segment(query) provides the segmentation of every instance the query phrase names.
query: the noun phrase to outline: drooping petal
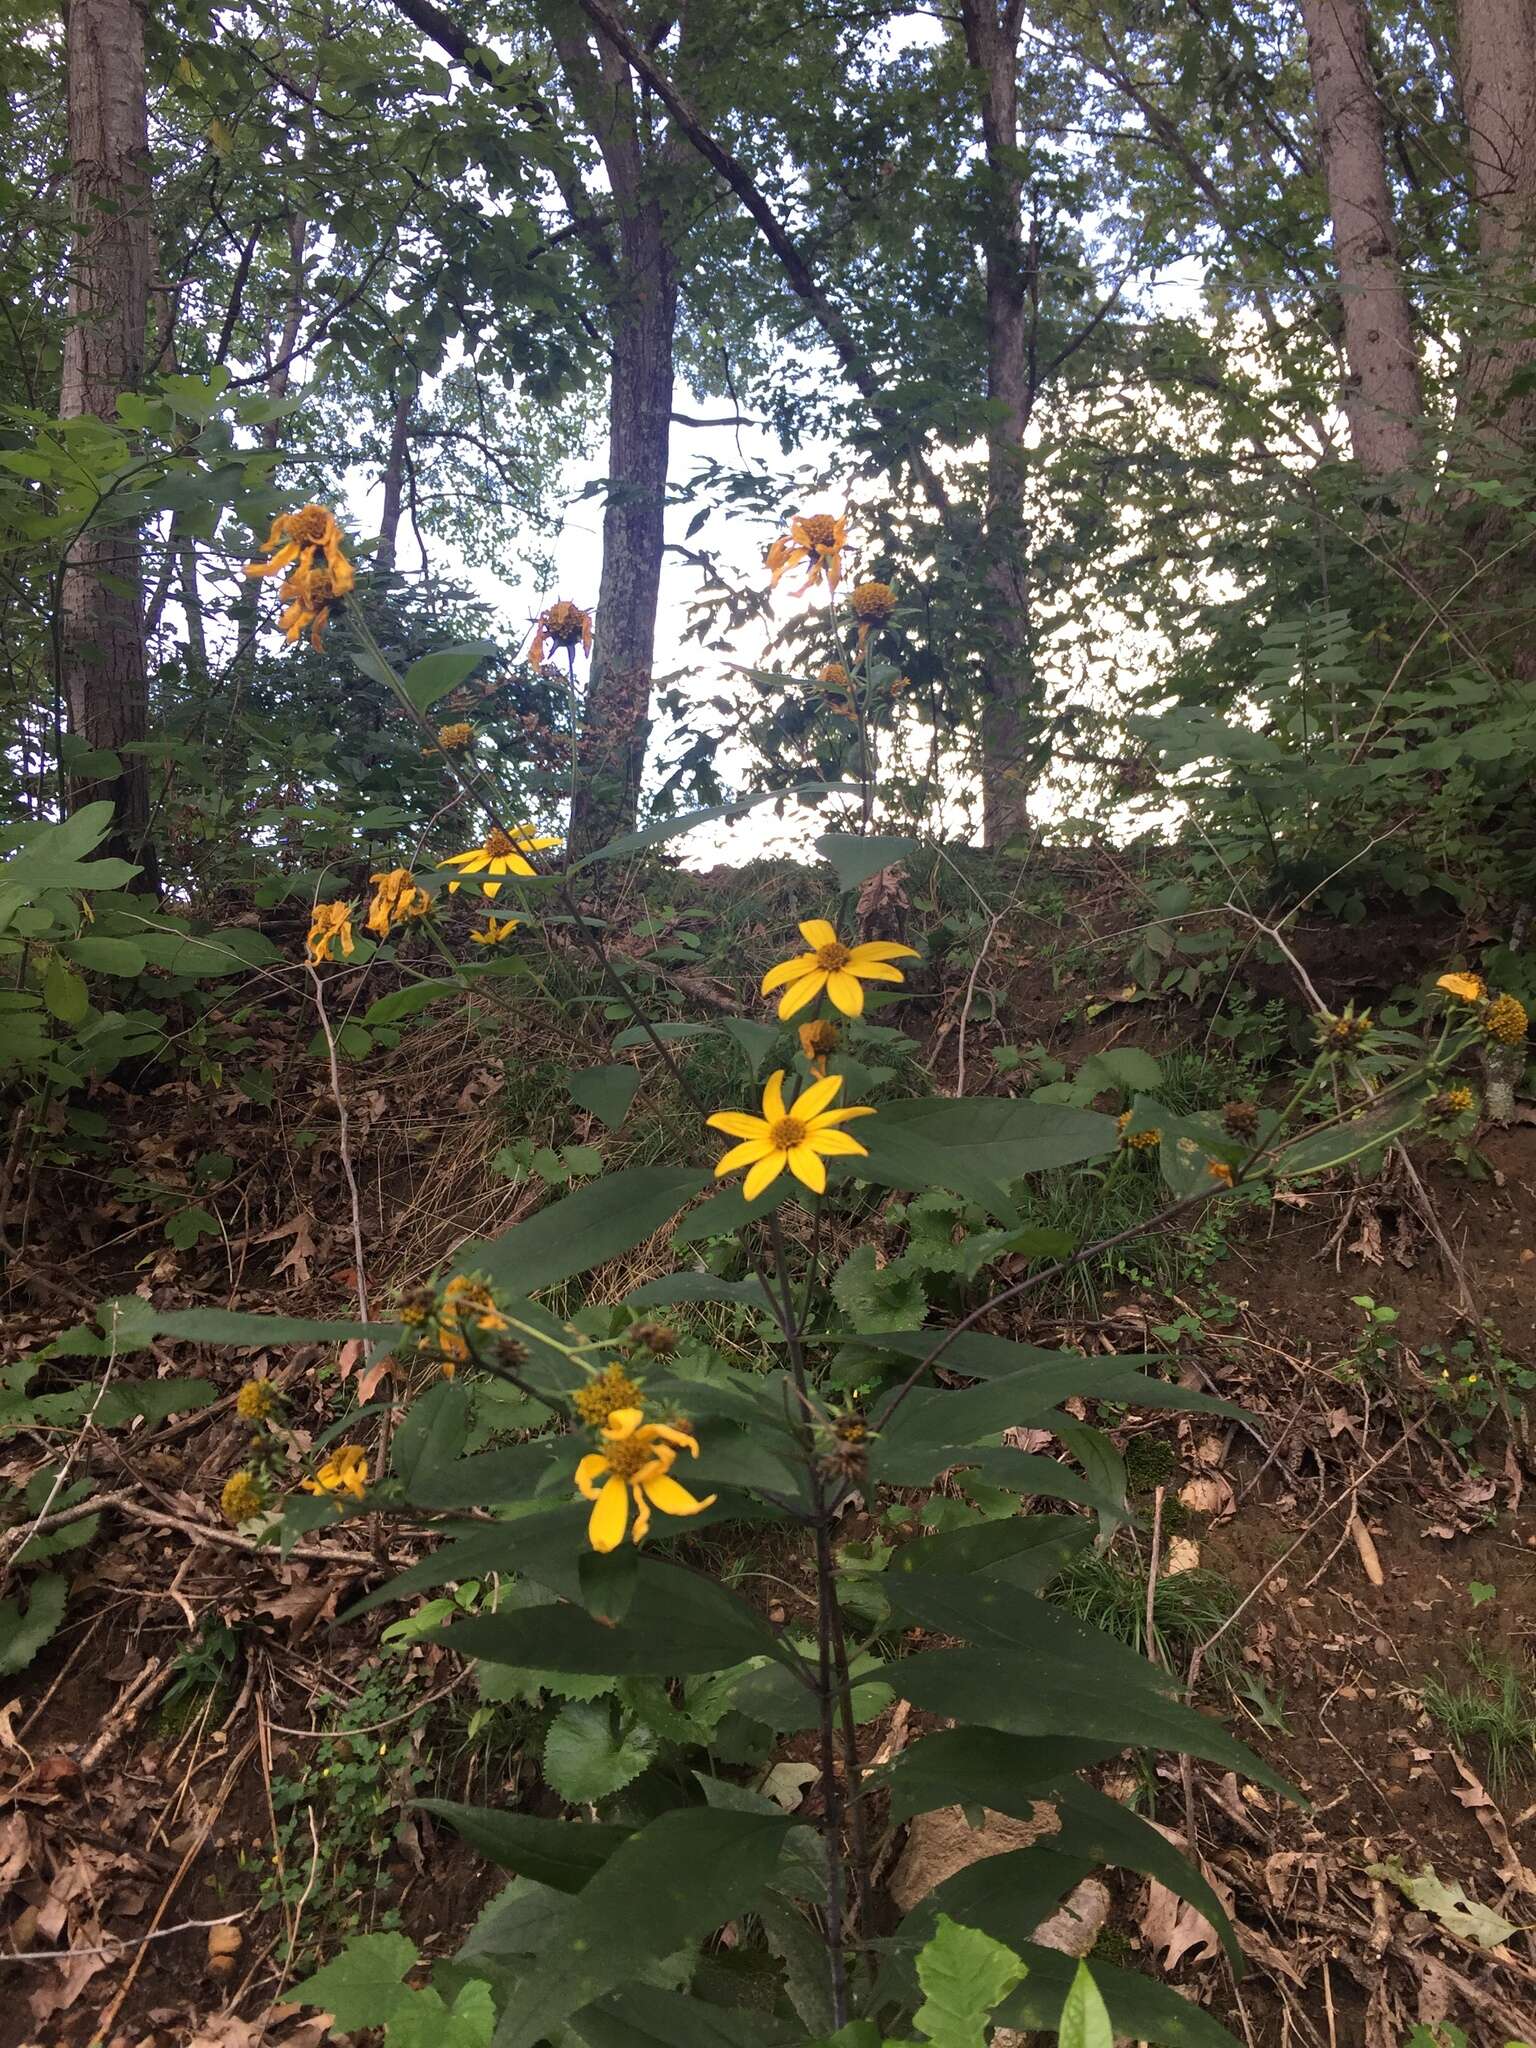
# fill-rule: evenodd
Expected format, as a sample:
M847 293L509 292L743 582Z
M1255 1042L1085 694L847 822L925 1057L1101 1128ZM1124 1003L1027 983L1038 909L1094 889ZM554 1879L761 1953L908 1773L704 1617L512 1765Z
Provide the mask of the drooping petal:
M797 1121L807 1123L823 1112L832 1102L842 1087L843 1077L839 1075L831 1075L815 1081L797 1097L793 1106L793 1112Z
M862 986L855 976L845 971L839 971L827 975L826 982L828 995L835 1006L845 1015L858 1016L862 1014L864 1006L864 996Z
M669 1425L657 1423L646 1426L644 1433L648 1440L659 1439L670 1445L685 1448L696 1458L699 1454L699 1447L696 1439L690 1435Z
M793 1175L814 1192L819 1194L825 1191L827 1180L826 1169L821 1159L808 1142L791 1149L787 1154L787 1162Z
M848 972L863 980L872 980L899 983L903 982L905 977L899 969L889 963L874 961L860 963L853 960L849 966Z
M815 1000L829 983L829 977L825 970L816 969L794 984L786 991L779 1005L778 1014L782 1020L792 1016Z
M868 961L887 962L901 958L918 957L917 949L896 943L875 941L861 943L851 949L848 965L854 972L861 972Z
M814 954L807 953L780 963L766 973L761 984L761 993L766 995L816 970L816 960Z
M867 1148L844 1131L828 1128L819 1128L809 1133L806 1145L822 1156L868 1156Z
M722 1111L710 1115L706 1120L709 1127L741 1139L766 1137L768 1127L764 1119L746 1112Z
M600 1552L610 1552L622 1544L629 1518L629 1502L625 1483L616 1476L610 1476L597 1498L588 1523L588 1537L593 1549Z
M651 1503L661 1512L676 1516L696 1514L713 1505L717 1497L714 1493L701 1499L694 1496L676 1480L670 1477L663 1477L645 1483L645 1491Z
M590 1501L597 1499L600 1491L598 1481L607 1470L607 1461L601 1453L593 1452L583 1457L579 1462L574 1475L575 1484L583 1496Z
M640 1426L643 1419L643 1410L637 1406L611 1409L603 1434L606 1439L616 1441L630 1437Z
M754 1165L775 1150L772 1141L765 1137L748 1140L732 1148L715 1164L714 1173L718 1176Z
M826 919L814 919L800 922L798 928L808 947L814 950L839 943L835 927Z
M825 1111L815 1118L811 1126L812 1131L818 1131L841 1124L854 1118L875 1114L875 1108L867 1105L857 1105Z
M633 1540L637 1544L643 1541L648 1532L650 1524L650 1506L641 1482L638 1478L631 1486L635 1509Z
M770 1075L764 1087L762 1101L764 1121L770 1125L782 1121L786 1114L783 1090L785 1070L779 1069Z
M746 1200L752 1201L777 1179L786 1164L787 1154L781 1151L774 1151L750 1168L743 1184L743 1193Z

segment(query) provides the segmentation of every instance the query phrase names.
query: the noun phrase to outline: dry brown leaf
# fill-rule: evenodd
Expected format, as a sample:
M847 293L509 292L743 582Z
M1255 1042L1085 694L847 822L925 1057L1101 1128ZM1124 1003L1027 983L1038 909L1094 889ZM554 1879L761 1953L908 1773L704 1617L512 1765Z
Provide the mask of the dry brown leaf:
M289 1235L294 1240L288 1251L274 1269L276 1275L291 1274L291 1286L298 1288L308 1285L317 1249L313 1233L314 1218L308 1211L300 1211L297 1215L251 1241L258 1244L270 1243Z
M1221 1954L1221 1943L1213 1927L1203 1915L1155 1878L1149 1882L1146 1898L1138 1920L1139 1931L1150 1950L1155 1954L1165 1972L1172 1972L1187 1955L1197 1964L1213 1961Z
M1066 1955L1081 1958L1092 1949L1108 1919L1111 1906L1110 1893L1101 1881L1090 1877L1081 1882L1051 1916L1034 1930L1031 1941Z
M1164 1575L1168 1577L1199 1568L1201 1563L1201 1551L1199 1543L1188 1537L1180 1535L1172 1538L1168 1545L1163 1567Z
M1235 1497L1229 1482L1221 1475L1212 1473L1192 1479L1179 1489L1178 1498L1181 1504L1194 1513L1226 1520L1235 1512Z

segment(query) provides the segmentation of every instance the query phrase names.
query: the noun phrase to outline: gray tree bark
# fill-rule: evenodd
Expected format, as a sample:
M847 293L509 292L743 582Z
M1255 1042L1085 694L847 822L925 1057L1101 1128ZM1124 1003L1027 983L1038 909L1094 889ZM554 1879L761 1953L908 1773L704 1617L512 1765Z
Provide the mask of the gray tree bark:
M1536 233L1536 0L1460 0L1458 14L1460 83L1474 191L1479 248L1484 268L1481 289L1488 318L1469 356L1458 408L1495 456L1527 461L1536 446L1536 391L1508 388L1536 363L1536 338L1526 294Z
M378 545L375 555L375 566L381 576L390 574L395 568L408 453L408 436L415 395L414 378L408 376L402 380L393 409L390 444L382 478L383 494Z
M1394 212L1388 184L1381 110L1371 61L1365 0L1301 0L1341 300L1347 377L1344 398L1355 456L1367 478L1379 479L1412 469L1420 459L1423 400L1417 337L1399 254Z
M143 17L136 0L69 0L66 23L68 124L73 241L60 395L60 416L112 418L118 397L143 382L151 263L150 197ZM75 805L105 799L117 806L108 851L143 864L140 887L153 887L153 861L148 848L149 790L147 760L120 751L147 737L147 685L140 536L135 524L91 526L71 547L61 579L59 631L60 679L73 734L89 748L119 754L119 772L81 775L71 786Z

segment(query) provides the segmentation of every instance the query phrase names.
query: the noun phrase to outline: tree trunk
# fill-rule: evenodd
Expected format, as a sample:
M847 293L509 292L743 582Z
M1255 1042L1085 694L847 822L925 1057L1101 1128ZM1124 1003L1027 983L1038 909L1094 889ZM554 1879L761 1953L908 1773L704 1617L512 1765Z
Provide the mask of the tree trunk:
M669 459L677 285L658 207L649 203L621 222L624 297L613 309L608 487L603 524L603 548L590 673L584 706L579 778L571 825L571 848L576 857L635 827L648 738L656 615L663 555L665 498Z
M392 573L395 566L406 470L408 433L415 394L413 379L406 378L397 394L392 419L390 445L382 478L383 496L378 544L375 555L375 567L381 578Z
M1527 294L1536 212L1536 0L1459 0L1460 85L1474 188L1479 249L1485 267L1479 295L1487 323L1470 351L1458 407L1496 459L1520 462L1536 448L1536 389L1518 389L1536 363L1536 343Z
M1348 373L1344 396L1355 457L1367 478L1380 479L1412 469L1420 459L1423 400L1413 315L1399 258L1393 208L1387 179L1382 116L1370 54L1365 0L1301 0L1342 305L1344 349Z
M990 646L981 727L984 842L998 848L1029 830L1028 803L1033 779L1030 757L1036 694L1031 639L1023 442L1034 398L1029 354L1034 308L1031 261L1022 226L1023 182L1017 151L1017 52L1021 0L1006 0L1000 14L993 0L961 0L967 55L977 76L988 170L984 256L989 412L985 569Z
M60 392L61 416L112 418L119 395L143 382L150 269L149 171L143 17L134 0L69 0L67 17L68 121L74 238ZM138 528L91 527L71 546L61 581L59 629L60 679L73 733L88 749L118 753L119 772L82 774L71 786L74 804L110 799L117 810L107 850L144 866L139 887L153 888L153 861L145 844L149 821L148 761L119 751L147 737L147 681Z

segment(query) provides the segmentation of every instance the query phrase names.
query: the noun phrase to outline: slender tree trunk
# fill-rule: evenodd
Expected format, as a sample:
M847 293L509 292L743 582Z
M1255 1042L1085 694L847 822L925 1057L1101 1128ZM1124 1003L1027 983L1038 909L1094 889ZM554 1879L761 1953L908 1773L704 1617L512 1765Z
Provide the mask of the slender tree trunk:
M1479 294L1486 312L1482 329L1469 354L1458 410L1497 460L1525 461L1536 451L1536 388L1520 388L1536 384L1536 325L1528 301L1530 268L1536 241L1536 0L1459 0L1460 83L1473 180L1479 248L1485 266Z
M669 460L677 286L658 206L649 203L621 223L625 299L613 308L608 485L593 649L582 722L581 767L571 827L572 851L579 856L635 826L649 732L655 625L663 556L665 496Z
M1301 0L1342 305L1344 350L1348 374L1344 398L1355 456L1367 478L1380 479L1412 469L1420 459L1423 398L1412 310L1399 257L1394 213L1387 177L1382 115L1370 55L1366 0Z
M68 116L74 238L60 393L61 416L111 418L119 395L143 382L150 265L149 175L143 17L135 0L69 0L67 16ZM91 527L72 545L61 582L59 636L61 681L73 733L88 749L118 753L118 772L82 774L71 787L75 805L105 799L117 806L109 850L144 866L139 887L153 888L153 862L145 842L150 818L147 760L120 750L146 739L147 681L139 531L129 525Z
M409 426L415 397L414 378L406 376L396 396L392 419L390 445L382 478L383 496L378 544L375 556L375 567L381 577L391 574L395 568L407 462Z
M206 687L209 675L205 620L197 561L196 542L190 538L182 538L176 546L180 576L181 596L188 639L187 665L189 680L202 687Z
M981 730L984 841L997 848L1029 830L1031 732L1036 706L1025 516L1024 438L1033 402L1029 339L1033 330L1032 266L1022 224L1023 180L1018 156L1017 75L1020 1L961 0L967 54L978 81L988 176L984 260L989 402L985 570L990 646Z

